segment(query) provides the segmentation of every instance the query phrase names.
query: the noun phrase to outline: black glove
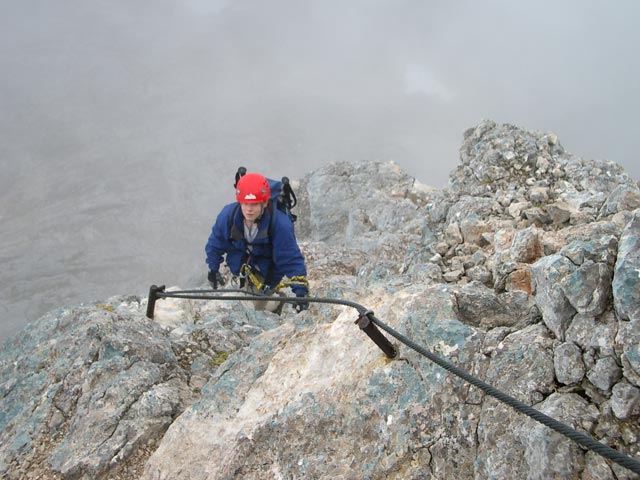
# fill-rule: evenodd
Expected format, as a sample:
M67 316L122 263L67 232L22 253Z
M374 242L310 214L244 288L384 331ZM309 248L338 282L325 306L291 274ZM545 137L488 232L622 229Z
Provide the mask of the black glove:
M219 271L215 270L217 271L209 271L208 274L208 281L214 291L215 290L219 288L217 287L224 286L225 282L224 278L222 276Z
M309 302L299 302L295 303L294 308L295 309L297 313L301 313L303 311L308 310L309 306ZM304 295L297 295L297 298L303 298L306 296Z

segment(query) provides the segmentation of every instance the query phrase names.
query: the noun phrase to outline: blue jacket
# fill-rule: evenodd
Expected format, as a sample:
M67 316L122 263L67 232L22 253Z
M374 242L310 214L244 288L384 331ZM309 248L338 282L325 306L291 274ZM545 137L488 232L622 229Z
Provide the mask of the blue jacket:
M225 254L228 267L234 275L238 275L242 264L246 262L249 266L258 271L265 277L265 283L273 288L280 282L285 275L289 278L300 276L306 277L306 269L304 259L296 240L293 224L286 214L276 208L267 207L258 223L259 231L253 242L253 250L247 263L247 242L244 236L244 223L241 209L237 203L232 203L224 207L217 218L205 248L209 269L213 271L218 270ZM307 288L303 285L292 285L292 289L297 296L307 295ZM269 235L269 226L272 214L275 215L271 229L271 239ZM234 229L236 239L231 237ZM231 214L235 217L230 221Z

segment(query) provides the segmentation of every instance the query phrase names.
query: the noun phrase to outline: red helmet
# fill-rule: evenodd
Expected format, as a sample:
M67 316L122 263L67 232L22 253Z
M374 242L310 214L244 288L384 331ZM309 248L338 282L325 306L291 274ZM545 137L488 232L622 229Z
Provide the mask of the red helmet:
M255 173L247 173L238 180L236 188L236 200L240 203L260 203L267 202L270 198L270 188L268 180L262 175Z

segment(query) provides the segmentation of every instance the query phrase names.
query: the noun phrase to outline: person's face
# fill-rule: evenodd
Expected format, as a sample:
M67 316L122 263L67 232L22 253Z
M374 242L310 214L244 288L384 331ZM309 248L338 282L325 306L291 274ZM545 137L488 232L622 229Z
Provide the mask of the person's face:
M241 207L242 213L244 217L247 221L254 222L260 217L264 208L265 204L263 203L241 203Z

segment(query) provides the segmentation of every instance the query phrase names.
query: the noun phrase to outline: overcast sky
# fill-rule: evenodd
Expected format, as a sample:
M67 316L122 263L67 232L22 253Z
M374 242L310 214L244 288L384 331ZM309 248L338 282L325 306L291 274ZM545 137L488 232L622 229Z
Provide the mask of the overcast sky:
M240 165L272 175L296 178L333 160L394 160L424 183L441 188L457 162L463 131L487 118L533 130L553 131L567 150L586 159L610 159L623 165L636 181L640 178L637 143L640 136L640 71L637 48L640 43L640 1L579 1L277 0L116 0L88 2L84 0L0 0L0 228L0 258L5 264L0 291L5 316L22 312L6 306L16 298L16 285L27 292L44 270L52 281L38 286L42 291L67 282L64 274L100 264L103 275L75 276L65 300L84 287L96 295L120 293L159 274L158 265L151 269L142 252L163 251L162 272L177 277L205 267L202 249L217 209L233 195L230 186L235 168ZM133 255L140 259L137 271L120 272ZM32 308L31 316L56 303L55 299Z
M219 158L221 150L232 163L288 162L300 174L334 159L392 158L426 183L441 187L456 164L463 131L484 118L557 133L567 150L587 158L607 158L623 164L637 180L640 168L634 151L638 132L640 64L637 53L640 3L635 1L459 1L391 0L309 1L289 0L83 1L5 0L0 25L3 162L14 163L16 155L44 157L51 163L70 153L108 156L114 162L144 157L155 146L165 160L188 162Z

